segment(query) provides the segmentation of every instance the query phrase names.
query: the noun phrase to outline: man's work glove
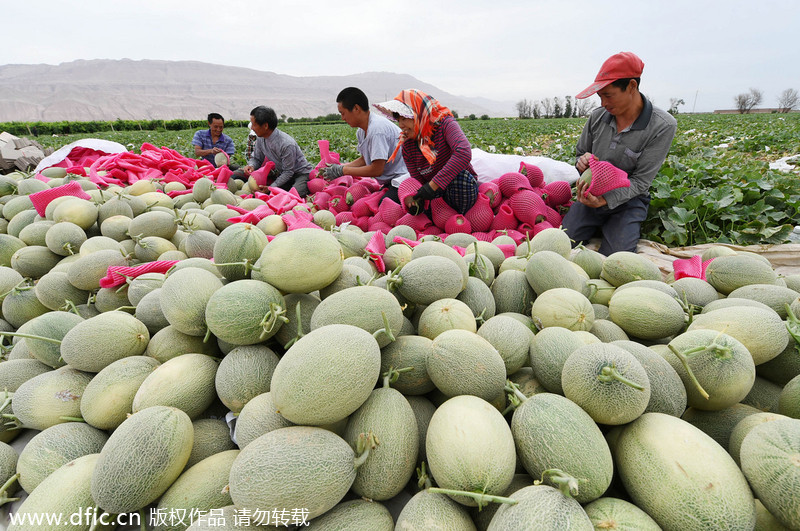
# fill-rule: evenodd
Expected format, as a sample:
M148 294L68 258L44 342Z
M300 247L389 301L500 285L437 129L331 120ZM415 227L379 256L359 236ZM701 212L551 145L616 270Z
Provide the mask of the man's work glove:
M327 164L321 171L323 178L327 180L331 180L343 176L343 165L339 164Z
M408 212L413 216L418 215L423 212L423 200L412 199L411 205L408 205Z
M412 198L417 202L421 202L427 200L433 200L436 196L436 192L431 186L429 182L419 188L417 192Z

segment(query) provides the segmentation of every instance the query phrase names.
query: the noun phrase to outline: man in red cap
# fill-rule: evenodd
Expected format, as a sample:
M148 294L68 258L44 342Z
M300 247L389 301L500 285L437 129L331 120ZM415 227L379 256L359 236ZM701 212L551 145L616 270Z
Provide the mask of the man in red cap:
M562 225L575 244L588 242L599 230L603 233L600 252L606 255L619 251L635 251L640 235L640 227L647 215L650 200L649 187L664 162L677 129L677 121L668 113L655 107L639 90L641 75L644 65L641 59L631 52L622 52L608 58L603 64L593 84L577 95L578 100L598 93L602 106L591 112L576 146L576 169L582 174L589 166L589 161L594 157L601 161L606 161L627 173L631 186L616 188L598 196L587 193L588 185L579 179L577 183L577 200L564 217Z

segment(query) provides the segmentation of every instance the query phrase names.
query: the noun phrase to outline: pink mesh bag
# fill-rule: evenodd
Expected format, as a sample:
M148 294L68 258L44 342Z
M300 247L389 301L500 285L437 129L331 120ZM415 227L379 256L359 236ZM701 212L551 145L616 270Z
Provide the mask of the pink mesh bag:
M323 190L328 193L332 196L339 196L344 197L347 192L347 186L330 185Z
M460 233L471 233L472 231L471 223L464 216L459 214L456 214L449 219L448 219L445 225L445 232L449 234Z
M348 211L349 207L346 203L343 196L339 195L334 195L330 197L328 205L328 210L329 210L336 215L337 213Z
M534 227L527 223L522 223L518 226L517 230L526 236L526 238L531 238L533 237L535 233L534 231Z
M532 188L526 176L518 172L509 172L500 176L498 184L500 191L504 197L512 197L517 191L525 189L531 190Z
M553 225L546 221L543 221L533 226L533 235L535 235L544 230L548 228L554 228Z
M545 212L547 207L544 201L536 192L529 190L521 190L513 195L509 200L508 203L517 219L531 226L535 225L539 219L545 217Z
M570 184L565 181L554 181L545 185L544 188L546 195L545 201L549 207L555 208L568 202L572 196L572 190Z
M443 198L434 198L430 203L431 213L431 217L434 224L441 229L444 230L448 220L458 213L457 211L447 204Z
M487 232L478 231L476 232L472 232L472 234L478 241L491 242L493 238L492 237L491 233Z
M179 261L171 260L169 261L155 261L146 263L135 267L123 266L109 266L106 276L99 280L99 285L103 288L110 288L119 286L125 283L127 278L135 278L146 273L165 273Z
M71 196L87 200L91 200L91 196L85 192L77 181L72 181L61 186L40 191L29 195L31 201L38 214L44 218L45 212L47 206L50 202L58 197Z
M687 259L676 259L673 263L673 267L675 280L686 277L698 278L706 281L706 277L705 273L708 266L711 262L713 258L703 262L699 254Z
M393 227L383 221L377 220L373 217L374 218L370 218L370 221L368 225L368 231L381 231L387 234Z
M320 191L313 194L313 203L319 210L328 209L328 203L330 199L330 194L324 191Z
M367 196L370 192L369 188L365 185L361 183L355 183L349 187L345 196L347 202L352 205L353 204L360 199Z
M367 258L375 264L377 270L382 273L386 271L383 256L386 251L385 236L383 232L377 229L368 243L365 248Z
M562 218L561 214L557 211L551 207L545 206L545 221L549 222L553 227L557 227L561 226Z
M404 210L402 206L390 199L384 198L381 202L379 208L383 221L390 225L394 225L400 217L404 216Z
M398 187L398 195L400 202L400 204L404 211L408 211L407 210L405 199L410 196L414 196L422 185L420 182L413 178L408 178L402 181Z
M530 184L533 188L542 187L545 183L543 172L538 166L524 162L520 163L519 172L527 177Z
M492 181L479 184L479 194L486 196L489 200L492 209L498 208L502 201L502 195L500 192L499 186L496 179Z
M274 162L270 161L265 161L259 169L252 172L250 175L254 179L256 183L259 187L263 187L267 186L268 182L268 177L271 171L276 167Z
M354 203L350 207L350 211L357 217L369 217L373 215L373 213L369 207L368 203L366 198L361 198Z
M594 156L589 163L592 177L591 182L586 192L596 196L600 196L614 189L630 187L630 183L627 173L608 162L597 160Z
M379 209L379 206L384 197L387 190L383 189L381 189L372 192L363 198L368 207L370 211L370 215L377 213Z
M499 209L491 225L491 229L495 230L510 229L516 229L520 221L516 218L512 209L508 204L502 204Z
M342 211L335 214L335 220L337 226L347 222L352 224L356 218L352 212L348 211Z
M320 178L314 178L307 181L307 186L309 193L315 194L322 191L327 187L328 183L324 179Z
M420 214L415 216L410 214L406 214L397 220L397 225L407 225L414 229L415 231L420 232L431 226L432 224L431 220L424 214ZM442 230L437 228L438 231Z
M494 214L487 196L479 194L475 203L464 215L470 223L474 232L487 232L491 227L492 222L494 218Z

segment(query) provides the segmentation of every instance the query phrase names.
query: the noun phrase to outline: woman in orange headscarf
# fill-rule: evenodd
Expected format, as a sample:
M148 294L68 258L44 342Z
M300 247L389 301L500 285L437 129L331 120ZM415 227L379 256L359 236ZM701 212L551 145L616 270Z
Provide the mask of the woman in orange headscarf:
M397 146L388 160L393 160L401 150L404 161L411 177L418 181L421 186L415 195L404 199L405 206L413 213L419 213L424 207L424 202L441 196L458 214L463 214L474 205L478 194L478 184L475 172L471 165L471 145L449 109L430 96L418 90L409 89L401 91L393 100L373 105L388 117L398 122L401 132Z

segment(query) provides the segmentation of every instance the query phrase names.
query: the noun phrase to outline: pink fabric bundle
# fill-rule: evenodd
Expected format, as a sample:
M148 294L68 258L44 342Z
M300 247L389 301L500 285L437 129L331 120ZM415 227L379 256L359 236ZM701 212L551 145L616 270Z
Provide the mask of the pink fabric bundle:
M673 263L673 267L675 280L686 277L698 278L706 281L706 270L709 264L712 262L713 258L703 262L700 255L695 255L687 259L676 259Z
M369 195L363 198L370 211L370 215L376 214L380 208L380 204L384 198L385 193L386 194L387 190L383 189L379 189L370 193Z
M304 228L314 228L322 230L321 227L314 223L312 214L303 210L298 209L287 213L281 216L281 218L286 225L288 231Z
M456 214L449 219L448 219L445 225L445 232L449 234L460 233L471 233L472 231L471 223L462 215Z
M344 196L340 195L332 195L329 200L328 209L335 215L341 212L345 212L349 208L345 201Z
M57 187L44 190L28 195L31 201L38 214L43 217L45 216L45 211L48 204L53 200L59 197L67 196L71 196L87 200L91 200L91 196L85 192L77 181L72 181L68 183Z
M397 221L405 212L402 206L387 198L381 201L379 208L379 212L382 220L390 225L395 225Z
M421 242L417 241L408 239L401 236L396 236L392 239L394 243L405 244L413 248L414 247L416 246Z
M529 190L521 190L513 195L508 201L508 203L517 219L531 226L535 225L540 219L545 217L545 210L547 207L544 201L536 192Z
M570 184L565 181L554 181L544 186L544 190L547 196L545 199L547 205L554 208L567 202L572 198L572 190Z
M357 217L369 217L373 215L373 213L368 203L368 199L365 197L358 199L355 203L350 206L350 211Z
M255 181L257 185L261 188L266 187L268 183L268 178L271 171L275 169L275 163L271 161L265 161L260 168L252 172L250 175Z
M562 217L555 209L548 207L550 206L545 206L545 221L549 222L553 227L557 227L561 226Z
M488 198L492 209L498 208L502 201L502 196L496 179L492 181L479 184L479 194L484 195Z
M370 192L370 189L364 184L360 182L351 185L348 189L345 195L348 204L352 205L353 204L360 199L367 196Z
M146 273L165 273L179 261L176 260L168 260L164 261L155 261L146 263L135 267L123 266L108 266L107 275L98 281L101 288L111 288L119 286L125 283L127 278L135 278Z
M423 231L427 228L432 224L431 220L424 214L420 214L415 216L410 214L406 214L396 221L398 225L407 225L414 229L414 230L418 232Z
M320 178L312 178L307 181L307 187L310 194L316 194L322 191L327 187L327 183L324 179Z
M589 163L592 177L591 182L586 192L596 196L600 196L613 189L630 187L630 183L627 173L608 162L597 160L594 156Z
M368 226L368 231L381 231L387 233L394 227L378 219L377 220L375 216L370 219Z
M407 209L405 200L407 197L414 196L422 185L420 182L413 178L406 178L398 187L398 195L400 202L401 207L407 212Z
M538 166L524 162L521 162L519 172L527 177L531 187L536 188L544 186L545 182L544 176L542 170Z
M228 218L228 221L232 223L249 223L255 225L267 216L275 214L275 212L267 205L261 205L251 211L245 211L239 216ZM241 209L232 205L228 205L227 207L238 212L243 209Z
M488 232L479 231L475 232L472 232L472 235L479 241L491 242L493 240L492 233Z
M350 211L347 210L339 212L335 215L335 221L337 226L346 223L352 223L356 220L356 216Z
M505 257L508 258L515 255L516 249L516 245L504 244L497 244L496 246L503 252Z
M498 183L499 189L503 196L509 198L519 191L522 190L532 190L530 183L527 178L527 177L518 172L509 172L499 176Z
M534 226L533 229L533 235L535 235L544 230L548 228L554 228L554 226L548 222L546 221L542 221Z
M474 205L463 215L469 220L472 227L473 231L482 232L490 230L494 216L489 199L486 195L479 194Z
M327 209L328 207L328 203L331 197L329 193L323 191L319 191L314 194L313 199L313 203L316 208L320 210Z

